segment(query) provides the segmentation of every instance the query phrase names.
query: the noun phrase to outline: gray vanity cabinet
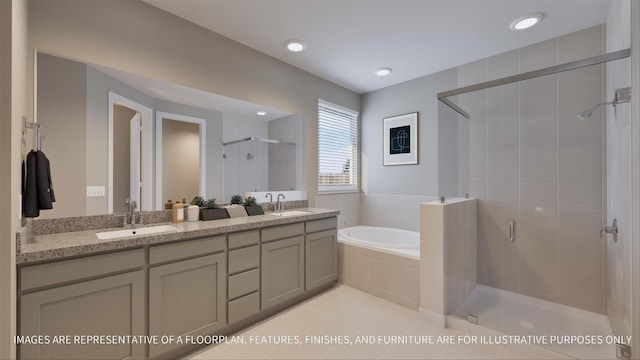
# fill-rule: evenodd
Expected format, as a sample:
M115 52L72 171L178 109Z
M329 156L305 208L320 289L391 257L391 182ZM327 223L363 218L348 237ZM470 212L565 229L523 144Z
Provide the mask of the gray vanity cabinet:
M140 359L177 358L197 347L185 342L203 335L223 334L265 317L331 286L337 280L337 264L336 217L331 217L265 227L243 228L226 233L214 232L208 237L150 244L127 250L19 265L18 290L18 306L19 315L18 336L30 342L18 344L19 359ZM53 336L65 336L63 340L71 339L71 343L55 344ZM124 340L114 344L114 335L139 341Z
M306 275L305 287L307 291L332 282L336 281L338 273L337 254L337 218L330 218L306 222L305 256L306 268Z
M105 338L91 339L86 336L110 336L114 335L137 336L145 333L145 293L144 250L138 249L128 251L23 267L20 270L21 283L19 336L42 336L37 339L41 344L18 345L20 359L125 359L145 357L145 345L129 343L107 344ZM55 336L69 336L70 343L55 344Z
M151 247L149 251L150 266L149 273L149 335L158 337L169 336L185 339L189 336L209 335L226 326L226 266L226 240L224 236L220 236ZM174 341L167 344L158 343L149 345L149 358L156 358L177 349L184 349L185 345Z
M305 256L304 247L305 243L304 230L304 222L295 224L262 229L262 248L261 252L262 266L262 275L261 282L262 294L261 299L262 309L266 309L294 298L304 293L304 266Z

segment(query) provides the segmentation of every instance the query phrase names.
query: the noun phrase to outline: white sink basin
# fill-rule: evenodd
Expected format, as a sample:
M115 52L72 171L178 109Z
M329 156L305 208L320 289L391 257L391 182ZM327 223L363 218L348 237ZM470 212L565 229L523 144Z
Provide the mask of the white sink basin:
M291 211L275 212L268 213L268 215L284 217L293 216L307 215L312 214L312 212L300 210L289 210Z
M98 238L102 240L109 239L113 239L123 237L138 236L145 235L149 235L159 233L172 232L176 232L179 230L175 227L170 225L157 225L159 226L143 227L139 228L118 230L101 232L96 234Z

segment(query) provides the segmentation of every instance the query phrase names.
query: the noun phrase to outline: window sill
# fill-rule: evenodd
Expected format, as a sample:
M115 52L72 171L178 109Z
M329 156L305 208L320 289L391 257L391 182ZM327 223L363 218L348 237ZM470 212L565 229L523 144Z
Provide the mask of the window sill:
M358 193L361 191L358 189L332 189L322 190L318 189L317 195L323 195L342 194L354 193Z

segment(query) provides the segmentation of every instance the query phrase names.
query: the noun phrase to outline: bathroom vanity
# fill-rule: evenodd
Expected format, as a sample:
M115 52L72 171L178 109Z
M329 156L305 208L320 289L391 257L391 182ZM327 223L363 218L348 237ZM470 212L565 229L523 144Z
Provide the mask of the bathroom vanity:
M130 236L98 241L95 230L36 236L21 240L18 253L19 333L27 343L19 345L19 358L89 358L112 359L143 358L174 358L196 349L198 345L194 343L199 335L218 335L229 334L333 286L337 278L337 210L305 209L290 216L265 215L194 223L174 224L178 231L148 235Z

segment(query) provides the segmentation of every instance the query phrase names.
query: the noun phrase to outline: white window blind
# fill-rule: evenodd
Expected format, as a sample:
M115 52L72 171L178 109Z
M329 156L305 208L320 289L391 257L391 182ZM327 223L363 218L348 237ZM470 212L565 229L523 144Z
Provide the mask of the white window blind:
M358 112L321 100L318 101L318 193L339 192L353 192L358 190Z

